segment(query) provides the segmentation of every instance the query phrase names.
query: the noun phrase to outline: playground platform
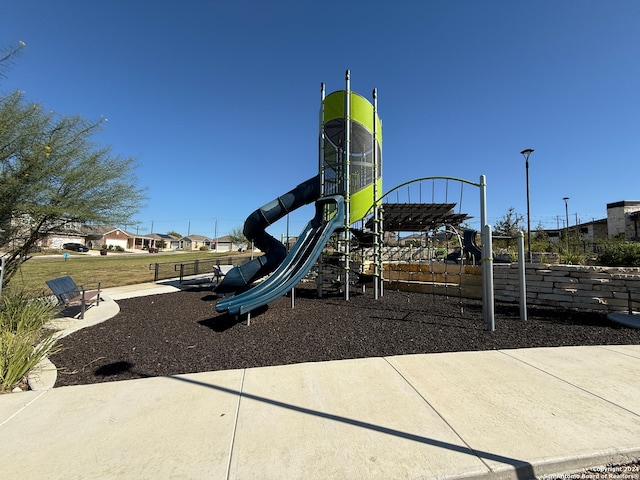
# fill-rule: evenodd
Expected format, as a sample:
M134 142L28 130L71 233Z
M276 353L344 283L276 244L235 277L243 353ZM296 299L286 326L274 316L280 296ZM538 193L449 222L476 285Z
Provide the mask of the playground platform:
M55 388L43 370L35 390L0 396L0 459L5 473L25 479L169 479L436 479L561 478L559 474L599 465L624 463L640 458L640 345L541 348L383 357L243 369ZM150 284L104 290L105 301L86 312L85 324L96 324L118 313L117 299L178 290L176 286ZM640 478L639 472L609 470L598 477L628 474L633 479ZM61 331L71 332L82 321L68 318Z

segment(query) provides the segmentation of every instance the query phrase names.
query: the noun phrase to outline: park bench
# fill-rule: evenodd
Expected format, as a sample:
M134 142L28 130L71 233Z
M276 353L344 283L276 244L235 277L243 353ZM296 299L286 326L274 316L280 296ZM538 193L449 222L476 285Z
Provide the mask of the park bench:
M65 276L58 278L45 281L58 300L61 306L68 307L80 306L80 312L73 316L83 319L86 309L94 305L98 306L100 301L100 283L98 283L98 289L93 291L86 291L81 285L79 288L70 276Z
M213 266L213 274L215 279L217 283L219 283L221 278L225 276L233 267L233 265L220 265L218 262L217 264Z

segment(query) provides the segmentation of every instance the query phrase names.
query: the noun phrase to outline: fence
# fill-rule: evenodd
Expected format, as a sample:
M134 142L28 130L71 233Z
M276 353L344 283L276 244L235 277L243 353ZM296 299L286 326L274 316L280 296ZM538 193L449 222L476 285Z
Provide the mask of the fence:
M216 265L240 265L250 260L248 257L229 256L231 257L219 257L211 259L197 260L179 263L169 262L150 264L149 269L154 271L154 281L164 280L178 278L181 284L185 278L212 273Z

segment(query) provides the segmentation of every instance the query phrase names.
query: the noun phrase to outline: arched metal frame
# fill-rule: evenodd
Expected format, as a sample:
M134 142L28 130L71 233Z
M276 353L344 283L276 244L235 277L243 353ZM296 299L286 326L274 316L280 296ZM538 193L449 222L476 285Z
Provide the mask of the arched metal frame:
M486 198L486 177L482 174L479 183L460 178L441 176L424 177L408 181L395 187L382 195L378 195L378 178L381 159L377 159L378 149L377 89L373 89L373 116L372 121L373 129L372 142L374 173L373 195L374 201L365 215L357 216L356 220L373 214L373 227L374 247L373 254L374 276L374 296L376 300L382 294L384 286L382 275L382 237L384 233L384 218L380 211L382 200L394 192L413 183L433 180L457 181L461 183L461 199L464 183L480 188L480 214L482 249L481 260L483 284L483 314L488 330L494 330L493 263L491 237L491 228L487 223ZM350 271L351 253L350 249L351 207L350 163L351 157L351 128L345 128L344 133L342 183L341 187L347 212L344 223L344 231L342 235L346 251L344 253L345 299L349 300ZM321 196L327 195L324 167L326 135L322 127L319 142L319 167ZM345 80L346 85L344 99L344 120L347 127L351 119L351 96L350 73L347 69ZM321 83L321 98L320 125L324 125L325 112L324 108L325 94L325 86Z
M367 214L373 213L374 219L380 219L379 209L383 204L383 200L393 193L408 185L420 182L437 180L456 181L477 187L480 191L480 215L482 251L481 257L482 279L483 289L482 293L483 315L487 330L491 331L495 330L495 311L494 306L495 302L493 290L493 263L491 227L487 222L486 190L487 186L486 175L481 175L478 183L469 180L453 177L439 176L423 177L405 182L393 188L377 198ZM376 259L374 254L374 261L379 260L374 269L374 295L378 298L378 293L383 293L382 262L381 258ZM374 230L374 245L382 245L382 231ZM383 215L380 221L380 225L385 221Z

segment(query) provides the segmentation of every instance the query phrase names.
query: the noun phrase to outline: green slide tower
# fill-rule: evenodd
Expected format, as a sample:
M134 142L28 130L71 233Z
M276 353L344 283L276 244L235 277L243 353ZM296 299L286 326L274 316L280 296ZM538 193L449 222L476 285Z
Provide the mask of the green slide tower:
M351 262L350 242L351 225L370 215L372 206L380 195L382 186L381 167L381 123L376 111L376 91L373 92L373 104L350 90L349 71L346 76L346 89L335 92L325 97L323 83L322 92L318 174L254 211L246 220L243 231L265 254L244 264L234 267L215 288L216 293L226 296L216 303L216 311L237 315L247 314L248 323L251 311L274 300L292 290L311 269L322 254L323 250L334 233L340 233L341 239L345 283L348 287ZM290 250L265 231L267 227L294 210L315 201L316 215L307 224ZM379 246L379 222L375 220L374 236ZM349 298L349 288L345 288L345 299ZM379 266L374 249L374 265ZM373 216L377 220L377 209L373 208ZM379 273L374 273L374 278L381 279Z
M350 72L346 70L346 88L325 96L324 83L321 88L322 99L320 117L319 168L321 196L340 195L344 197L345 211L344 227L345 263L345 284L349 286L350 260L349 241L351 225L373 212L374 216L374 238L380 234L380 225L377 208L371 209L382 192L382 124L377 112L377 91L373 89L373 104L350 89ZM345 294L348 300L349 288L345 288ZM378 266L378 259L374 258L374 265ZM374 285L377 291L377 280Z

